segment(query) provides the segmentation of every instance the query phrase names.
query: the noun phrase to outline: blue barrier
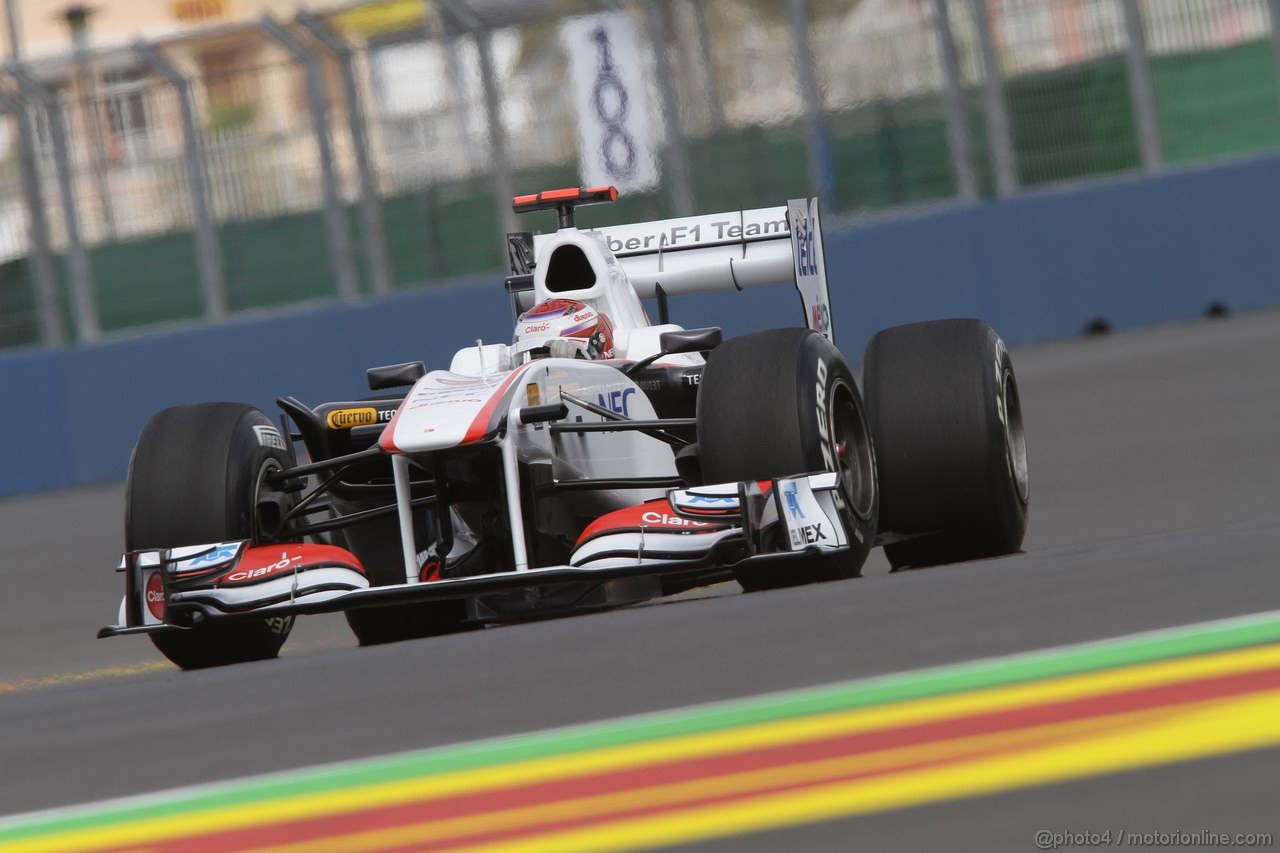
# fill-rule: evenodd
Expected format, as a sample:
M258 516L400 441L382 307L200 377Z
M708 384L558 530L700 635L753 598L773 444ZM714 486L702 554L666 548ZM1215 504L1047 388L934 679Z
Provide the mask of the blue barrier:
M1010 343L1069 337L1100 316L1119 329L1197 317L1214 301L1242 311L1280 303L1280 241L1273 239L1280 186L1280 157L1270 157L1042 192L999 203L958 206L837 229L829 227L824 241L838 341L853 362L874 332L889 325L948 316L974 316L989 320ZM12 405L0 422L0 446L6 447L0 495L122 479L135 438L151 413L166 406L209 400L244 400L275 416L275 398L289 394L309 403L362 396L368 366L414 360L443 367L458 348L483 340L509 341L512 325L509 300L496 281L399 295L352 306L328 305L236 318L220 325L170 329L84 347L13 352L0 356L0 383ZM779 287L677 298L671 305L673 320L689 327L721 325L729 335L803 321L798 297L791 288Z

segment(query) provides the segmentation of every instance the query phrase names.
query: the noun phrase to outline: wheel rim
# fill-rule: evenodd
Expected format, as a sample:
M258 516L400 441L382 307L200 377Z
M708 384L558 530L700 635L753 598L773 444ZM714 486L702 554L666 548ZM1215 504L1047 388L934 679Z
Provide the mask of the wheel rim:
M831 390L829 417L840 485L850 509L861 519L869 518L874 504L876 484L874 473L874 459L869 430L852 390L844 381L838 381Z
M1002 391L1003 417L1005 433L1006 458L1019 500L1025 505L1029 499L1029 475L1024 426L1019 396L1015 379L1011 370L1006 369L1003 374Z

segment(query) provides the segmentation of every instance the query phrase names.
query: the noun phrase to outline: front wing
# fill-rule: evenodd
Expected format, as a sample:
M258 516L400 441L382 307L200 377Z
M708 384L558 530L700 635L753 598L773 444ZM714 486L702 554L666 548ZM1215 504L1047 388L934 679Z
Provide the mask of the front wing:
M828 473L670 491L667 497L606 515L586 529L566 565L371 587L357 558L342 548L327 545L284 543L255 547L245 541L130 552L117 568L127 576L118 624L101 628L99 637L190 628L207 620L336 612L358 607L462 598L524 588L589 583L652 575L683 575L712 581L730 579L733 566L777 562L777 571L786 571L786 562L803 553L833 554L848 550L847 532L837 511L837 475Z

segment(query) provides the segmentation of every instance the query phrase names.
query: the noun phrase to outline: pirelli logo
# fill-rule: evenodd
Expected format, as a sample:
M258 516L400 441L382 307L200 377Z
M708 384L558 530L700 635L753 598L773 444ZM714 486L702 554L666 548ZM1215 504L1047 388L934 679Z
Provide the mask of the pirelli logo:
M228 3L223 0L172 0L170 7L172 17L179 21L199 21L217 19L226 17Z
M345 430L357 427L376 424L379 420L379 411L372 407L354 408L336 409L327 414L326 421L329 428L337 430Z

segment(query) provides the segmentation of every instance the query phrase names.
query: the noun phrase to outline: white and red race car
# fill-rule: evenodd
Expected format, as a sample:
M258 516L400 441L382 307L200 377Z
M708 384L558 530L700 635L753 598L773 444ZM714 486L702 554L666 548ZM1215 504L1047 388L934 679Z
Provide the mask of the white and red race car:
M193 668L276 656L298 614L343 610L361 644L385 642L570 611L621 605L732 579L748 591L857 576L872 546L882 544L895 568L1007 554L1019 549L1028 516L1027 460L1019 399L1008 352L990 326L975 320L943 320L886 329L873 337L864 358L863 391L835 344L817 201L583 231L573 225L577 205L615 200L616 189L552 190L514 199L517 212L557 211L558 231L507 235L512 274L505 280L519 317L511 344L477 344L458 350L447 370L428 371L418 362L369 369L371 391L410 386L409 392L310 406L285 396L278 425L250 405L214 403L167 408L150 419L135 447L127 488L125 583L118 625L102 628L100 636L143 633L175 664ZM800 291L806 327L780 328L723 341L719 328L684 329L667 321L669 297L790 282ZM659 323L651 323L644 299L655 300Z

